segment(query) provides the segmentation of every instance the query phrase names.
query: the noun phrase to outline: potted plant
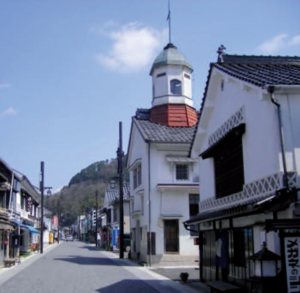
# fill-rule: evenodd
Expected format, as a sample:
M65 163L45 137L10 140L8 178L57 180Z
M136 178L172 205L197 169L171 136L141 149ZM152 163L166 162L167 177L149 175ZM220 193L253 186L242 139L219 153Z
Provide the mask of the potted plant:
M186 283L188 279L189 275L187 272L183 272L180 274L180 278L182 282Z

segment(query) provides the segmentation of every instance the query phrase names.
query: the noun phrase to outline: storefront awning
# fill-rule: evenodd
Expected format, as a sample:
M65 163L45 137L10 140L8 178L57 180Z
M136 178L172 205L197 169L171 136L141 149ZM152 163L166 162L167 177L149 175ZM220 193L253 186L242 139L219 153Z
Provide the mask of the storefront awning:
M39 234L40 232L35 228L31 226L29 226L27 225L26 227L30 232Z
M12 223L16 225L21 227L22 228L26 228L27 230L27 226L25 225L21 222L15 219L11 220Z
M0 230L7 230L11 231L9 230L14 230L14 226L9 222L4 220L0 220Z

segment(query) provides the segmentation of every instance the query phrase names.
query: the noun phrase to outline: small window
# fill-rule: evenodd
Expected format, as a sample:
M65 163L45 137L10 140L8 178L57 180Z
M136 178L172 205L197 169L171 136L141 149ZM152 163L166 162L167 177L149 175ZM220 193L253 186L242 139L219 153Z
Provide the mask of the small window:
M161 74L157 74L157 78L161 77L166 75L166 73L159 73Z
M134 189L139 186L140 186L142 182L141 173L141 165L140 165L134 169L133 172L133 185Z
M190 75L186 74L184 74L184 76L185 78L190 79Z
M23 196L21 196L21 209L24 210L25 210L26 204L26 198Z
M177 164L176 167L176 180L188 180L189 178L188 165L186 164Z
M189 205L190 217L197 215L199 212L199 194L189 194ZM190 225L191 230L193 230L194 231L190 231L190 235L193 236L198 236L198 232L196 231L200 231L198 229L199 226L196 224L191 226Z
M175 95L181 95L181 81L179 80L173 79L175 80L171 80L170 84L171 88L171 93Z

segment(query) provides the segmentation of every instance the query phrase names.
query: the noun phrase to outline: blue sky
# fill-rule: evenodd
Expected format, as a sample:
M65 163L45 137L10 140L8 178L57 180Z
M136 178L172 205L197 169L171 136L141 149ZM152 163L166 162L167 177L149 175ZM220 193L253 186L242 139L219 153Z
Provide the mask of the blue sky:
M45 185L58 189L67 184L73 175L94 162L115 157L118 143L118 122L123 121L124 150L127 150L131 119L137 108L147 108L151 106L151 79L149 72L154 59L167 43L167 0L53 0L49 1L27 0L1 1L0 8L0 156L12 167L25 174L38 187L40 162L45 161ZM216 52L219 45L224 44L229 54L282 55L300 55L300 0L275 1L271 0L233 0L227 1L171 0L172 16L172 41L194 67L193 95L195 106L199 110L210 62L215 62L217 58Z

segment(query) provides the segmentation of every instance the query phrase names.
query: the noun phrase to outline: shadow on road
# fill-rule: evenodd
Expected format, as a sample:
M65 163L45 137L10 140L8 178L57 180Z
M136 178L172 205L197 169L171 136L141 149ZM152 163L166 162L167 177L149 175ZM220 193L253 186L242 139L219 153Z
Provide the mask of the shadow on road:
M125 266L133 266L127 263L117 259L114 261L110 260L109 258L97 257L88 257L77 255L70 255L70 256L63 258L54 258L54 260L60 261L64 261L76 264L83 265L90 265L109 266L120 266L118 265Z
M148 280L146 284L146 282L141 280L127 279L128 280L123 280L121 281L100 289L96 290L96 292L103 293L139 293L143 292L144 293L159 293L162 291L160 290L155 289L156 286L162 286L162 281L151 280ZM174 293L179 292L173 288L165 286L168 284L164 284L163 289L164 289L163 293Z
M98 251L101 249L99 247L91 246L83 246L78 248L80 248L89 249L87 250L94 251Z

